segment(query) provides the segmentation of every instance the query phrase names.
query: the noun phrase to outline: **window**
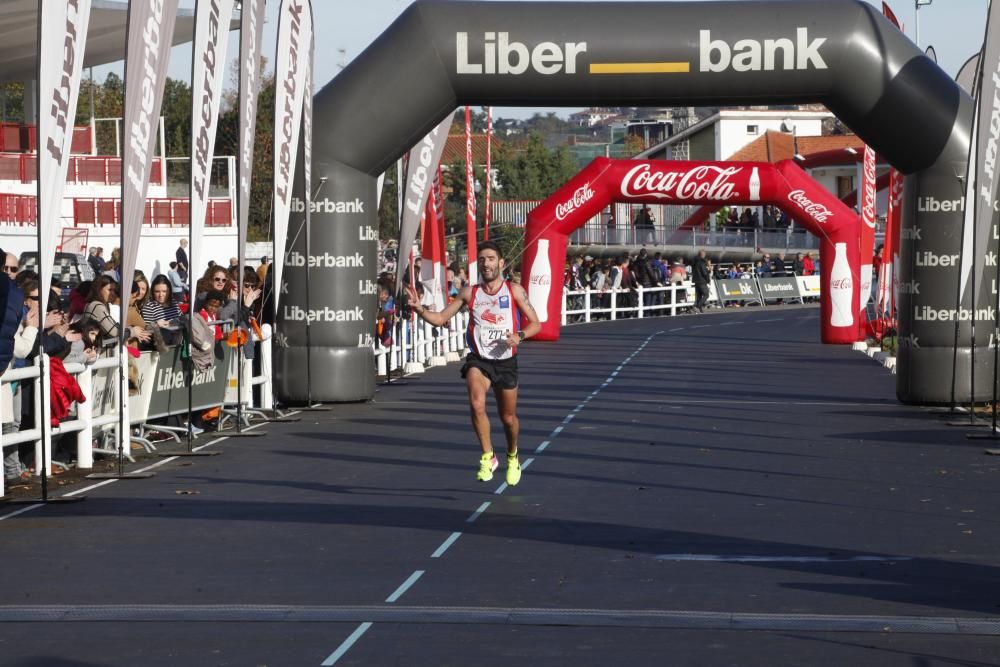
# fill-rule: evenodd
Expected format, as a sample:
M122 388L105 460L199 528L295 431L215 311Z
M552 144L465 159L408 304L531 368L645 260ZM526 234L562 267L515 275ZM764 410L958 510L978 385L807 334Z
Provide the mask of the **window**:
M759 132L758 125L747 125L746 127L746 131L748 135L757 135Z

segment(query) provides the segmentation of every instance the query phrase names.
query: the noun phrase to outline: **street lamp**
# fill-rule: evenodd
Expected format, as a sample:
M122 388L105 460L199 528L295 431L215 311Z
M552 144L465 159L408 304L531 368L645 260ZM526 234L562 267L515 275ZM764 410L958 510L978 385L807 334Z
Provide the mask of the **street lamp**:
M917 47L920 47L919 16L919 11L922 6L930 5L933 0L914 0L915 6L915 34Z

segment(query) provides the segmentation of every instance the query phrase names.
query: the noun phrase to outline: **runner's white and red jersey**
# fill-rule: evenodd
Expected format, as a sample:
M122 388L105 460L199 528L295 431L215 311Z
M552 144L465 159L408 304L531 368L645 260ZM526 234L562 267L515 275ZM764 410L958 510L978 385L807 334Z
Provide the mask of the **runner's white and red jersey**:
M489 294L483 285L473 286L471 292L471 314L466 336L468 345L474 353L483 358L498 360L512 358L516 353L516 349L507 344L506 339L511 333L519 331L521 327L521 316L516 303L513 298L510 283L505 280L495 294Z

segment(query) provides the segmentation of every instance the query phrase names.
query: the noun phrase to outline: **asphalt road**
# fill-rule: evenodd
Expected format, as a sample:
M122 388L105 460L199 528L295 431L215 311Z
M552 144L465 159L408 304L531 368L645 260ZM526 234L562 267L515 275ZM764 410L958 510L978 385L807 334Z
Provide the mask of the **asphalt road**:
M0 664L32 667L118 665L609 665L1000 665L1000 549L995 508L1000 504L1000 462L931 412L895 402L893 375L860 353L820 344L815 308L772 308L568 327L559 343L527 343L521 353L522 483L507 489L501 470L490 484L475 481L478 456L457 364L379 390L375 400L302 415L302 422L266 425L267 438L219 441L222 457L166 461L151 480L112 483L90 490L84 503L33 509L10 517L15 508L1 508ZM494 422L495 443L502 452L502 429Z

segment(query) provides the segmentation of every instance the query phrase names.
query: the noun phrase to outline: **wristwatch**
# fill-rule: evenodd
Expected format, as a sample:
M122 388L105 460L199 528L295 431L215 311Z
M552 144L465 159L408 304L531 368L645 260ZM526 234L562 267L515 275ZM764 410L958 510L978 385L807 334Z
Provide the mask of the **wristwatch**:
M524 332L519 330L517 333L517 334L519 337L521 342L523 342L524 341L526 337Z

